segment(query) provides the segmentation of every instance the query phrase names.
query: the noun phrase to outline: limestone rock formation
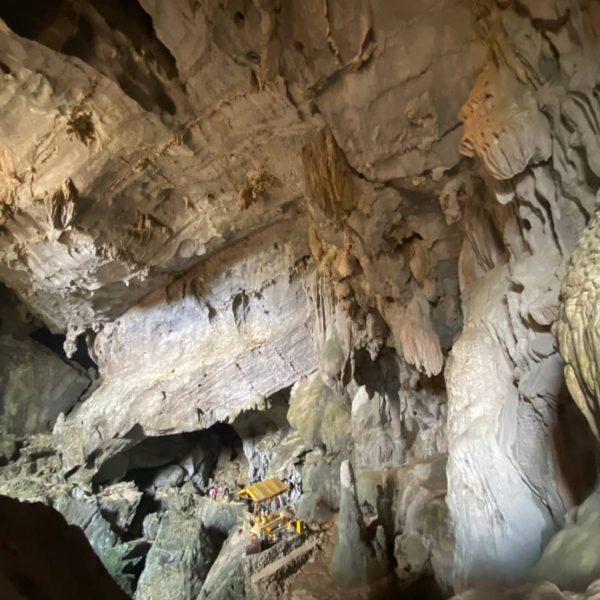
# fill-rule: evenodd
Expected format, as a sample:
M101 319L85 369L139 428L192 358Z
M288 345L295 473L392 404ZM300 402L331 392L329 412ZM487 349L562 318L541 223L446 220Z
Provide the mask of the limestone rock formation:
M553 582L562 589L580 592L585 591L590 582L600 577L600 558L597 551L597 542L600 525L600 492L597 490L579 506L568 512L564 528L555 534L546 547L540 559L530 573L529 577L538 580L544 580Z
M338 511L340 507L340 470L344 455L334 455L317 450L307 454L302 471L302 496L299 501L297 509L298 516L312 525L330 517L332 512Z
M345 587L358 587L381 578L385 575L389 567L385 555L385 550L381 543L383 530L379 527L374 537L365 526L357 498L353 471L348 461L343 461L340 468L340 512L338 520L338 540L332 560L331 566L334 579L341 585Z
M266 229L252 238L213 257L173 285L155 292L112 324L106 326L96 337L95 348L103 381L90 400L80 405L57 429L65 462L69 468L84 464L92 454L98 467L108 458L148 437L207 428L217 422L232 421L240 412L260 406L265 398L290 385L299 377L315 368L315 357L310 343L311 317L302 283L303 258L308 250L300 229L288 222L271 229ZM287 260L278 262L274 257L283 255ZM246 253L251 259L239 262Z
M139 581L135 596L137 600L167 599L180 600L197 597L216 555L215 549L207 533L203 532L202 523L193 515L184 515L167 511L163 517L154 542L146 560L145 566Z
M593 540L598 511L594 487L597 474L600 388L597 310L598 190L600 186L600 4L595 0L405 0L273 0L6 0L0 4L0 493L53 506L80 527L124 591L138 598L278 597L291 592L294 579L311 572L331 598L378 594L372 582L381 576L398 595L445 597L483 583L499 593L568 598L570 593L596 594ZM314 530L256 554L239 530L249 507L206 497L274 475L291 487L284 499ZM315 531L336 531L340 542L330 553ZM338 589L336 580L361 589Z
M582 227L593 211L597 183L595 125L584 122L583 113L597 114L597 101L592 90L599 80L593 57L598 52L596 6L550 7L551 3L536 3L520 13L511 7L486 14L486 30L494 39L493 58L481 74L461 114L465 126L461 149L468 156L477 155L482 161L487 183L498 202L488 217L465 238L459 263L466 326L452 349L452 359L446 370L449 410L449 503L456 531L456 588L469 583L516 578L532 567L553 529L562 524L564 508L555 487L557 460L552 461L551 432L558 427L556 408L562 398L562 366L550 328L557 315L560 277ZM495 230L496 249L483 242L480 232ZM572 39L564 29L568 19L577 19L576 34ZM558 28L546 35L551 22ZM470 217L482 221L482 213ZM515 215L521 227L514 229ZM539 13L549 20L538 21Z
M446 596L451 592L453 585L454 546L453 529L445 498L447 484L445 475L446 457L442 455L429 461L410 463L405 467L406 472L397 474L399 498L387 508L383 499L379 499L378 512L382 513L386 509L393 514L396 535L394 541L394 555L397 564L396 569L399 580L406 585L428 576L434 579L437 588Z
M383 529L388 556L393 557L396 568L396 574L401 592L408 595L419 595L423 589L436 590L440 597L449 597L453 587L454 547L453 526L446 501L447 486L446 473L447 455L441 454L425 460L412 460L401 467L382 469L359 470L356 483L358 500L365 517L380 525Z
M292 427L296 429L305 440L314 446L321 446L334 453L339 453L347 448L350 436L350 413L346 400L323 382L320 374L316 373L305 380L300 380L291 391L289 411L287 417Z
M545 451L533 447L533 438L541 445L550 443L540 428L548 427L552 422L545 424L543 414L528 414L527 407L519 402L519 388L515 386L513 371L505 350L498 342L497 333L510 331L505 312L498 300L508 293L506 279L500 271L491 273L471 291L469 306L473 312L469 315L460 339L454 345L446 373L450 403L448 426L450 460L448 470L449 504L456 527L456 561L464 573L477 573L480 582L493 579L503 565L503 571L511 577L522 576L533 566L553 529L562 523L564 508L555 486L554 469L548 445ZM538 365L548 395L559 396L561 360L539 360ZM541 453L537 459L532 458L532 450ZM535 468L525 462L535 460Z
M561 353L565 361L565 379L570 392L589 424L596 437L600 437L599 425L598 400L600 396L600 375L595 357L598 346L597 331L594 325L598 308L598 299L597 286L600 279L596 265L599 250L598 235L600 228L600 212L596 213L588 225L571 257L561 289L561 308L560 317L556 323L556 330Z
M233 600L244 597L244 583L243 559L252 543L251 539L246 535L233 531L224 543L203 584L197 600Z

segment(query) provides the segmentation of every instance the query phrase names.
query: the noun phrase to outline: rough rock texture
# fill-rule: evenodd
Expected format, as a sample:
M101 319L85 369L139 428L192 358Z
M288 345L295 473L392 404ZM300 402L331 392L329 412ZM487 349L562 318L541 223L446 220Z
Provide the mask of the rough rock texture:
M597 270L598 256L600 249L598 238L600 230L600 212L597 212L583 233L577 247L571 257L561 289L560 317L556 324L556 331L561 352L565 362L565 379L570 392L589 424L596 437L600 439L598 402L600 397L600 378L599 367L596 357L599 345L596 324L598 309L598 285L600 281L600 274Z
M236 600L244 597L244 584L243 559L247 551L252 545L252 540L248 533L232 532L223 545L204 582L197 600Z
M447 488L445 475L446 457L442 456L424 463L409 463L404 473L398 475L400 500L393 503L395 529L398 533L394 541L394 554L397 564L396 571L401 582L409 583L428 575L432 575L440 591L446 596L452 589L452 578L454 555L453 529L445 499ZM391 509L380 499L378 505L379 512L384 516L386 508L391 513Z
M291 426L299 432L301 436L313 446L324 446L329 452L338 453L347 449L350 437L350 414L347 401L324 383L319 372L307 378L297 382L291 392L289 411L287 417Z
M202 523L193 515L184 515L167 511L163 517L155 540L147 557L144 570L139 580L135 596L136 600L168 599L187 600L198 596L208 572L216 556L216 551L207 533L203 531Z
M357 496L364 514L382 526L389 555L395 559L397 577L404 593L418 595L423 585L429 584L430 588L438 591L441 597L448 597L453 586L454 548L453 528L445 498L447 490L446 472L447 455L439 455L426 460L412 461L399 468L380 470L361 470L357 478Z
M130 482L112 485L105 488L97 495L101 513L117 530L122 532L128 530L131 525L142 498L142 493Z
M241 474L242 478L237 484L258 481L273 477L284 479L294 478L297 474L297 464L301 462L301 457L307 450L307 442L291 427L287 417L289 406L289 388L271 397L266 403L266 407L261 406L254 410L244 412L232 423L232 427L241 438L241 445L247 464L247 469L246 473Z
M51 437L47 435L36 435L19 444L18 457L4 467L0 467L0 494L24 501L42 503L58 511L70 525L74 525L85 535L89 544L110 574L125 592L132 593L137 579L135 568L143 558L147 549L142 540L125 542L124 538L130 534L134 520L143 496L131 482L108 486L95 495L86 482L82 485L65 480L62 471L62 465Z
M154 541L142 587L156 575L160 544L170 545L164 513L201 531L200 512L215 518L216 549L233 526L235 510L220 511L200 500L211 476L229 485L277 474L292 480L299 513L316 523L340 508L340 519L379 536L382 563L395 559L403 585L421 572L449 594L451 574L456 592L478 582L509 582L525 576L564 521L565 510L586 498L596 474L596 458L566 391L567 386L597 436L598 402L595 257L598 221L594 219L567 269L567 262L593 212L600 183L599 6L595 0L427 0L416 2L316 0L76 1L9 0L0 5L0 276L42 327L64 336L64 351L74 358L83 346L100 371L87 394L30 394L26 403L3 400L2 418L20 434L53 425L61 455L38 456L28 441L5 430L0 437L0 461L9 463L1 488L51 503L58 488L64 509L87 516L93 537L127 561L132 587L143 565L137 551ZM170 594L198 594L212 557L192 576L199 532L184 549ZM108 504L102 488L127 477L144 496L116 494ZM360 563L359 580L365 582L364 544L346 544L345 565ZM347 460L356 469L359 505L338 477ZM1 324L2 339L31 348L30 327L16 331ZM214 444L183 444L184 434L220 437ZM285 589L267 568L265 588ZM22 366L1 361L12 382ZM18 351L42 370L41 355ZM441 472L447 455L447 510ZM225 422L240 439L226 441ZM137 544L125 547L122 526Z
M297 156L308 132L328 120L353 165L372 180L387 181L439 168L450 169L459 162L457 112L482 63L485 50L467 7L430 1L419 7L361 3L351 7L336 5L324 10L320 2L289 3L277 10L273 3L226 4L177 2L169 12L158 2L148 0L129 6L67 3L62 11L38 11L24 21L10 4L1 14L8 26L2 30L2 169L5 174L3 212L5 224L2 277L56 327L80 330L103 319L112 318L148 291L209 253L280 216L303 192ZM450 96L433 92L444 82L457 90ZM390 106L405 106L386 127ZM421 32L412 27L416 16L423 20ZM29 114L26 130L14 126ZM444 43L433 43L433 30Z
M311 524L316 523L330 516L332 511L340 510L340 483L339 478L341 463L344 459L344 455L332 455L317 450L307 454L302 471L302 489L303 493L298 504L297 511L298 516Z
M143 295L169 281L169 275L187 269L201 257L281 217L281 211L302 194L297 155L307 128L280 82L261 76L254 57L261 44L260 28L248 29L241 48L230 39L238 27L222 8L205 6L198 11L181 2L167 18L157 2L133 3L128 7L115 2L103 5L87 3L58 11L39 10L28 26L10 5L0 14L23 38L3 26L0 44L3 57L2 131L3 210L2 277L54 327L80 330L106 318L113 318ZM235 200L240 189L252 184L254 171L266 171L269 184L256 191L254 204L240 211ZM26 129L15 127L27 115ZM256 8L249 20L262 18Z
M343 587L358 587L382 578L387 572L388 566L382 541L383 531L381 526L377 528L374 536L367 529L363 520L357 497L353 472L349 462L343 461L340 468L340 512L338 520L338 541L332 558L331 567L334 580Z
M18 460L0 470L0 493L24 501L38 501L53 507L63 515L69 524L76 525L82 529L93 548L101 558L116 544L118 539L109 522L102 514L99 501L89 488L83 487L67 482L61 474L61 464L51 440L48 436L37 436L29 439L28 445L22 448ZM104 497L105 502L111 497L110 491L106 490ZM135 506L139 501L139 493L132 500Z
M96 337L95 350L103 382L88 401L80 405L57 429L67 467L83 465L92 453L98 466L111 455L146 437L206 428L218 421L232 421L241 411L255 408L267 397L287 386L317 365L311 343L311 317L301 278L308 250L302 231L291 221L271 229L265 229L254 237L216 255L172 285L150 295L114 323L106 326Z

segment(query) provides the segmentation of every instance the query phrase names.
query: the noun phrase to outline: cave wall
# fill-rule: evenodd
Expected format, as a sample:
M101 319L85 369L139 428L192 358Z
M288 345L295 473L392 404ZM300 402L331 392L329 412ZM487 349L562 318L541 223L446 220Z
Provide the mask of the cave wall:
M531 568L554 526L562 522L562 501L557 497L550 439L563 384L562 363L550 328L558 313L558 293L566 262L582 228L594 210L594 198L599 173L594 159L597 153L598 75L594 57L598 51L598 7L595 3L573 6L557 3L553 7L530 4L493 14L487 25L496 42L489 64L485 67L461 113L465 127L461 148L468 155L476 154L482 162L497 201L514 204L521 230L516 241L503 232L510 255L507 272L500 279L501 290L491 282L464 282L463 305L468 325L455 345L445 374L449 385L449 501L457 536L456 586L491 578L510 578ZM482 391L480 382L491 374L481 357L496 363L500 398L491 401L489 387ZM487 522L500 529L491 535L485 528L474 529L473 522ZM490 426L500 455L490 461ZM484 277L493 278L498 265ZM472 444L482 444L479 452Z
M27 435L50 432L60 412L68 412L81 399L91 386L93 374L88 372L80 365L41 342L37 334L44 330L43 325L9 289L2 285L0 289L0 443L0 455L9 457L14 449L14 438Z
M102 382L89 401L83 403L56 427L67 468L84 465L92 456L98 466L108 457L145 437L204 429L218 422L232 422L240 412L263 406L266 399L316 368L316 358L311 341L312 317L303 282L310 269L310 258L306 237L296 221L287 221L267 228L240 243L215 255L168 287L159 289L99 332L94 345Z
M584 282L593 272L595 220L568 273L562 295L571 298L558 325L560 284L579 236L594 213L600 174L598 160L600 7L594 0L369 2L177 1L65 2L51 12L28 0L33 17L22 21L12 1L0 10L0 208L0 277L50 329L66 333L65 350L72 355L81 332L94 332L93 354L101 377L92 395L69 412L73 402L57 403L48 424L63 410L54 429L64 474L85 478L145 440L231 423L241 436L251 478L292 472L306 483L300 506L307 519L340 506L339 473L342 461L352 459L359 498L371 504L382 523L387 551L401 565L411 564L405 549L420 535L428 558L421 563L446 591L485 581L512 581L526 574L564 521L564 511L589 490L596 470L581 420L562 418L570 408L555 332L567 364L566 385L597 434L596 380L593 370L594 329L581 333L594 319L594 286ZM273 395L291 387L286 423L257 434L251 422L270 419ZM447 501L426 533L409 520L445 495ZM383 515L385 501L393 507L393 518Z

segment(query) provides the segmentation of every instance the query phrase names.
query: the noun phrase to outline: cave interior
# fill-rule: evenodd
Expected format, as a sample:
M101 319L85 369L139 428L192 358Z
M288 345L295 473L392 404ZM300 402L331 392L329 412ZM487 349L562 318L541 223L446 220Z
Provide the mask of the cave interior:
M31 599L240 600L244 599L597 600L600 596L600 218L600 0L107 0L3 0L0 4L0 598ZM237 492L277 479L287 491L265 500L244 501ZM257 527L272 518L282 519L275 532Z

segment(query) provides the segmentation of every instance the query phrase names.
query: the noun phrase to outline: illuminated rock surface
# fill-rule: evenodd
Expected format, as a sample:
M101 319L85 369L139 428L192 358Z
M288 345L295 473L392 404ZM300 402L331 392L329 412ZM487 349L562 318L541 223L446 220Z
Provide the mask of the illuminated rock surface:
M594 538L598 510L592 494L596 480L600 393L596 195L600 184L600 4L594 0L391 1L159 0L5 0L0 12L0 493L24 500L41 500L83 530L106 567L127 594L139 598L230 598L277 595L301 599L389 593L408 598L493 598L482 586L508 586L517 597L578 597L600 575ZM212 481L232 489L274 475L290 485L288 499L318 533L246 561L234 544L244 509L206 498ZM355 474L356 488L345 486L339 470Z

